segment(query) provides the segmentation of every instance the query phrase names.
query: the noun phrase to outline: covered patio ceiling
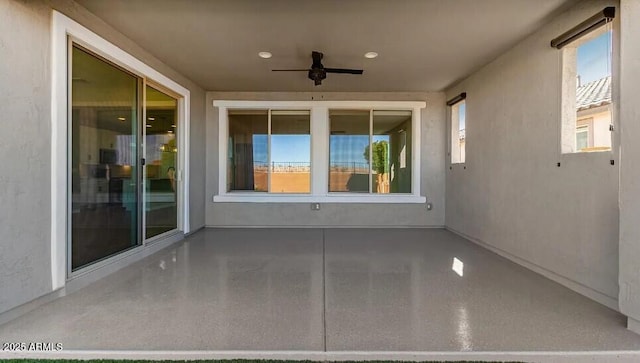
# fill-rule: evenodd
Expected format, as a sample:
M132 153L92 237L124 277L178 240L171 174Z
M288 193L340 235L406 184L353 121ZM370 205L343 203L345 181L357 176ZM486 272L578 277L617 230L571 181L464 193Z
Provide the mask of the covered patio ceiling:
M188 0L76 0L82 5L173 68L210 91L438 91L446 88L494 59L577 0L459 0L453 1L431 0L337 0L315 1L283 0L222 0L210 1ZM277 68L309 68L313 49L325 53L324 67L365 69L363 76L330 74L321 86L314 86L305 72L270 72ZM270 60L257 57L259 51L269 51L274 55ZM363 54L370 51L378 52L378 59L366 59Z

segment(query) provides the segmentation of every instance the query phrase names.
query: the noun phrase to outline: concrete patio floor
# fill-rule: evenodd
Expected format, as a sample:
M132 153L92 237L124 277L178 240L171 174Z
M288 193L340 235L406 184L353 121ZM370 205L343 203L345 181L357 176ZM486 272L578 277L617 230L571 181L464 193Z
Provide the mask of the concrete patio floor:
M60 342L65 350L190 351L423 351L438 352L493 351L553 351L640 350L640 336L626 330L624 316L455 235L442 229L204 229L177 244L76 292L49 303L0 327L0 339L5 342ZM451 268L455 257L464 265L462 277Z

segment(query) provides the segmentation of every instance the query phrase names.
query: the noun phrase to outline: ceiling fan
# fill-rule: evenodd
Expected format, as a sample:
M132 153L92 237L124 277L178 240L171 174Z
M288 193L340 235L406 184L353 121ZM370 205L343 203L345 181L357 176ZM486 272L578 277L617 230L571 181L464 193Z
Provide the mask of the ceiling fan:
M356 74L360 75L363 74L363 70L354 69L332 68L325 68L321 61L323 58L323 53L317 51L313 51L312 54L313 63L309 69L281 69L271 70L275 72L280 71L308 71L308 78L314 81L314 84L317 86L321 84L323 79L325 79L328 73Z

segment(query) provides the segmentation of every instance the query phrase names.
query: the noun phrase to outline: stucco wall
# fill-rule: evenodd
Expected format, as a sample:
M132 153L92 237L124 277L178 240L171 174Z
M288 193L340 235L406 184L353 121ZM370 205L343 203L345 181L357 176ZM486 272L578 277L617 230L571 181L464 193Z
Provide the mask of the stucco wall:
M206 226L444 226L444 181L445 123L444 94L436 92L424 93L267 93L208 92L206 104L207 124L207 177ZM308 203L213 203L212 198L218 191L218 109L213 107L213 100L311 100L311 98L326 100L414 101L426 101L427 107L422 110L421 131L421 192L433 205L433 210L427 211L425 203L413 204L352 204L342 203L322 204L321 211L311 211Z
M518 45L446 92L449 98L466 91L466 164L447 166L446 187L446 223L447 227L491 248L613 308L617 308L618 283L618 161L612 166L609 160L616 159L617 143L614 138L613 152L570 154L560 154L561 111L561 52L549 46L550 40L610 5L618 5L611 1L582 1L532 34ZM614 58L614 78L618 59ZM614 100L618 92L614 88Z
M0 313L43 295L51 291L51 252L50 229L51 173L50 169L51 129L51 9L56 9L100 35L187 88L191 91L191 169L190 200L191 228L196 229L204 225L204 159L205 139L204 107L205 93L200 87L171 69L82 7L70 0L30 0L26 1L0 0L0 96L2 100L1 112L4 122L4 129L0 136L0 159L3 168L0 179Z
M2 0L0 4L0 93L3 130L0 134L0 157L2 168L0 176L0 312L51 291L50 244L50 134L49 13L44 6L34 6L29 2L19 2Z
M620 268L619 272L620 292L619 298L620 310L630 318L628 327L640 334L640 167L638 161L640 157L640 104L637 99L640 89L640 43L637 38L640 33L640 3L636 0L621 0L621 50L620 85L621 91L620 106L621 157L620 190Z

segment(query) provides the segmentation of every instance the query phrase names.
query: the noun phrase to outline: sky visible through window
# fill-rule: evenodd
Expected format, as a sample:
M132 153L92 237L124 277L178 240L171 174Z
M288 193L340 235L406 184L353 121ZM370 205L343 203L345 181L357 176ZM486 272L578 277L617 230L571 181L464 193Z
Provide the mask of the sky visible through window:
M361 163L368 163L368 161L365 157L365 150L369 143L369 135L332 135L330 138L330 164ZM389 135L373 135L373 142L381 141L385 141L389 142Z
M459 119L459 129L460 131L465 130L465 121L466 111L465 113L466 104L465 102L461 102L458 109L459 115L458 113Z
M271 162L280 163L310 163L310 135L271 135ZM356 163L368 163L364 156L365 149L369 143L369 135L332 135L330 138L331 164ZM267 143L267 135L255 134L253 137L253 154L254 162L259 163L267 163L268 158ZM388 135L373 135L373 142L386 140L388 143L390 139Z
M610 57L611 37L612 33L610 30L605 32L601 35L579 46L577 52L577 73L580 78L580 84L582 85L611 75L611 61Z
M310 164L310 135L271 135L271 161L277 163L283 163L287 162L298 163L305 163ZM265 153L266 151L266 144L265 146Z

